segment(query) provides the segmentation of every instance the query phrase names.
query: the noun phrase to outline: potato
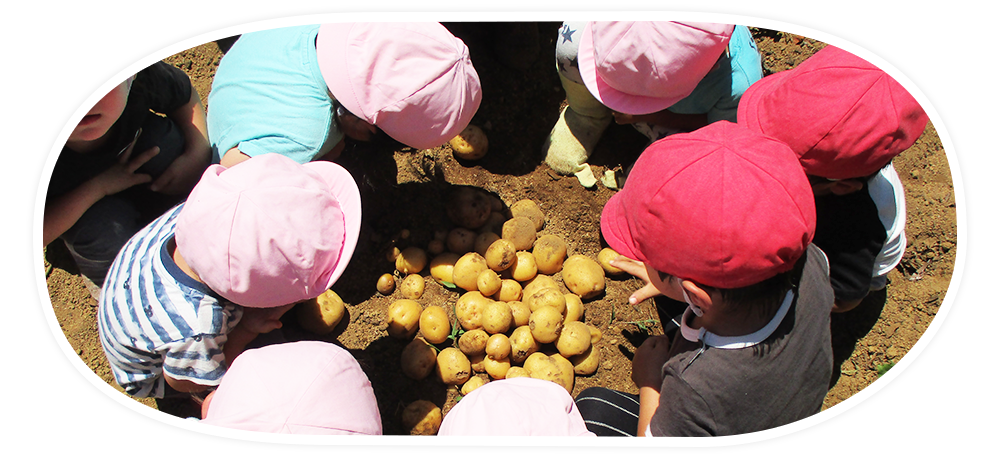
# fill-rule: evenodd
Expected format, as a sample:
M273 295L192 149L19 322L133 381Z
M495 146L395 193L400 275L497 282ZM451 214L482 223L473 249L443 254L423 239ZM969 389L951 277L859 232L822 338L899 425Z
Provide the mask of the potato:
M442 382L448 385L459 385L463 384L471 377L472 373L471 364L468 357L456 347L449 347L442 350L437 356L437 372Z
M484 359L484 363L485 371L494 379L503 379L511 366L509 358L505 358L495 359L487 354Z
M426 252L420 248L411 246L402 250L396 258L396 269L403 274L415 274L420 273L427 264L428 260Z
M572 321L565 324L560 332L556 342L556 347L559 352L559 354L567 358L581 354L591 347L591 335L590 330L585 323L577 321Z
M562 329L563 315L558 309L550 306L544 306L532 312L530 317L528 326L535 341L544 344L556 341Z
M539 290L543 288L551 288L560 289L559 284L549 276L545 275L538 275L530 281L523 283L522 302L526 303L531 296Z
M518 366L512 366L507 372L504 377L507 379L518 377L531 377L527 370L522 367Z
M458 346L461 352L469 356L480 354L485 354L485 350L489 337L489 336L483 329L476 329L467 331L459 337Z
M577 375L590 375L596 372L599 367L601 359L600 356L600 350L594 346L590 346L584 353L574 356L569 359L574 368L574 373Z
M493 301L484 309L481 322L483 330L490 334L501 334L507 332L510 328L513 319L511 309L507 303L501 302Z
M534 292L525 302L534 314L539 308L548 306L557 309L560 315L564 315L567 305L565 295L559 289L553 288L543 288Z
M610 261L616 258L620 255L619 253L610 248L604 248L598 253L597 260L607 275L618 275L623 273L624 271L611 265Z
M564 298L566 303L564 316L564 324L571 321L583 321L584 317L584 307L581 298L575 294L571 293L565 293Z
M420 315L423 309L421 305L416 301L409 299L400 299L391 303L388 308L386 320L387 324L387 330L390 336L401 339L408 339L413 337L418 328Z
M437 360L437 353L435 349L425 341L419 338L414 338L401 352L400 360L402 371L406 376L414 380L421 380L425 378L434 370Z
M532 251L538 272L542 274L552 275L563 269L563 263L567 256L567 244L561 237L550 234L540 236L535 242Z
M494 211L489 216L486 223L478 230L480 233L485 232L492 232L495 234L502 232L502 225L510 218L502 211Z
M509 339L506 335L498 333L490 336L487 342L485 350L486 354L495 359L503 359L509 357L511 353L511 347Z
M476 376L472 376L466 383L462 385L460 392L464 395L467 395L476 389L486 384L488 382L482 377Z
M488 269L481 272L477 278L477 288L479 292L485 296L491 296L499 292L502 285L502 281L498 274L495 271Z
M401 251L398 247L393 246L393 247L388 249L386 252L386 259L390 262L395 262Z
M537 276L537 268L534 256L529 251L518 251L516 254L516 259L513 265L508 270L511 278L519 282L524 282L532 280L533 278Z
M517 251L513 243L508 240L498 238L489 245L484 256L488 267L492 270L499 272L508 269L515 264L517 257Z
M392 294L395 289L395 280L392 274L387 273L380 276L377 282L376 287L378 292L384 295L388 295Z
M465 330L472 330L482 328L482 318L483 314L492 301L477 291L470 291L463 294L456 303L454 308L455 314L460 326Z
M408 431L410 435L436 435L440 427L443 417L440 409L432 402L425 400L416 400L405 407L401 416L404 429Z
M511 360L515 363L521 363L525 361L528 356L540 350L541 346L534 338L528 325L516 327L509 337L511 348Z
M520 301L512 301L507 303L510 307L512 312L512 325L518 327L528 325L531 312L530 308L527 305Z
M445 207L447 216L457 226L471 230L476 230L484 225L492 212L492 194L483 189L472 186L452 186L448 193Z
M298 321L303 329L315 334L324 335L333 331L342 320L346 310L343 300L333 290L327 290L315 299L308 300L298 305L297 313Z
M584 299L592 298L604 292L605 286L605 282L604 269L594 260L586 256L580 255L574 255L567 258L563 266L562 276L563 282L570 291Z
M497 294L493 296L493 299L504 302L513 302L517 301L519 302L522 297L522 287L516 280L510 279L501 279L501 287Z
M469 357L471 367L474 373L485 373L485 365L484 360L487 354L483 353L479 353L472 355L467 355L468 359Z
M532 221L535 228L536 232L543 229L545 222L545 216L537 204L533 200L527 199L523 199L516 202L510 207L511 215L514 217L525 217Z
M422 296L425 288L425 280L420 274L410 274L405 277L400 286L400 293L403 298L417 300Z
M421 313L418 322L419 331L425 340L433 344L439 344L446 341L451 332L451 323L448 315L444 308L434 305L428 305Z
M512 242L518 251L525 250L530 250L534 244L536 239L536 232L534 225L530 219L523 217L513 217L505 222L502 227L501 238L506 239Z
M470 123L467 127L449 141L454 156L464 160L477 160L485 156L488 150L488 140L485 134L481 128Z
M443 240L433 239L428 242L427 247L427 252L432 256L436 256L444 253L445 249L445 244Z
M477 281L479 274L483 271L488 269L485 259L477 253L473 252L468 252L459 258L453 269L454 284L460 288L470 291L478 291L478 285Z
M448 250L460 255L474 250L474 245L477 234L471 230L459 227L451 230L446 238L445 243Z
M433 278L439 281L454 284L454 279L453 272L454 266L460 257L458 254L447 252L434 257L430 263L430 273Z
M485 231L478 234L475 239L473 250L482 256L487 257L487 252L489 248L493 243L501 238L497 233L490 231Z
M523 366L528 372L530 377L554 382L562 386L571 394L575 379L573 365L564 357L558 354L547 355L541 352L535 352L526 359Z
M593 345L600 341L603 335L601 330L597 327L591 324L587 324L589 329L591 333L591 341L592 345Z

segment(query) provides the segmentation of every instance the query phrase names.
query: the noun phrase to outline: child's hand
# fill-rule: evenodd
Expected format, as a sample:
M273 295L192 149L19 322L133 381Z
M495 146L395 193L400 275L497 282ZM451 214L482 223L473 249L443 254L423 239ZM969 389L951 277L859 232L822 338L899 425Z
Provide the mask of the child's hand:
M662 294L651 282L644 264L620 255L610 261L610 265L618 268L638 278L642 279L645 284L643 287L633 292L629 299L630 305L637 305L645 300Z
M243 315L238 325L242 327L244 330L258 334L262 334L282 328L282 323L280 319L294 304L269 308L244 308Z
M632 380L639 388L648 387L655 388L658 392L662 382L662 367L668 358L670 346L669 338L662 335L648 337L636 351L632 361Z
M211 147L205 139L193 145L191 141L187 141L184 153L180 154L152 184L150 190L170 195L187 194L199 180L211 161Z
M616 123L617 124L622 125L635 123L641 121L637 116L614 111L611 111L612 115Z
M155 146L145 151L133 158L132 154L135 144L134 140L120 155L116 164L96 176L90 181L105 196L115 194L136 185L151 181L151 176L147 174L136 173L136 170L159 153L159 148Z

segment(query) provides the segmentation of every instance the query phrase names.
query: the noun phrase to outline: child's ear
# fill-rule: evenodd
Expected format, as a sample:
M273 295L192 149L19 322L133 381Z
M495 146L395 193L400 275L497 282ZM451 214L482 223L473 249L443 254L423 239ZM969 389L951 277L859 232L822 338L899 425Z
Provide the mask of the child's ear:
M704 310L712 308L713 301L710 294L698 284L689 280L682 280L681 285L687 293L689 298L694 305Z

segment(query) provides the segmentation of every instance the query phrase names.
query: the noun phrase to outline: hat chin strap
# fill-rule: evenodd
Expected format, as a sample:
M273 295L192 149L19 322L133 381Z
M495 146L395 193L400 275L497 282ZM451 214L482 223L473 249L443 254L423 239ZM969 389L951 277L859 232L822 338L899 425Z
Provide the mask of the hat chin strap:
M789 290L779 308L768 324L751 334L739 336L721 336L708 331L704 327L695 329L687 325L692 315L700 315L694 305L689 305L682 316L680 330L683 337L687 340L693 342L701 341L706 345L722 349L741 349L756 345L763 341L773 333L784 318L791 306L794 296L793 290Z

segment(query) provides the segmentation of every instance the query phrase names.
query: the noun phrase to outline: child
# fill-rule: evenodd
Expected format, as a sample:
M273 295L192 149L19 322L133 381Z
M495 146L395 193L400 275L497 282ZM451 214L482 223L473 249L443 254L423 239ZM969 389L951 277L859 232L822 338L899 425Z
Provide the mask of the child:
M326 435L382 435L380 412L371 383L357 362L347 350L331 343L320 341L300 341L278 344L247 350L228 368L218 388L207 396L202 406L202 423L222 427L262 432L293 434Z
M852 353L856 342L874 326L885 302L887 275L899 263L906 248L905 228L905 199L902 185L892 165L892 159L915 142L926 126L928 118L914 98L886 73L857 56L832 46L827 46L793 69L775 74L758 82L747 91L739 107L739 124L787 143L797 154L811 182L816 201L817 225L814 242L830 258L831 280L836 299L832 312L840 314L857 308L857 312L834 316L835 369L831 387L839 376L839 367Z
M833 301L823 252L811 244L815 219L810 188L793 152L784 144L726 121L718 122L691 133L673 135L651 144L639 158L625 188L610 199L601 215L601 230L609 245L623 255L611 263L643 279L669 298L690 303L673 343L663 336L650 337L637 350L633 360L633 380L639 388L639 396L602 389L581 391L576 401L590 429L599 435L711 436L739 434L773 428L820 412L832 366L829 345L829 308Z
M746 27L727 24L664 22L565 22L556 40L556 65L568 102L543 149L547 164L560 174L575 174L585 187L593 187L596 181L586 162L612 118L619 124L630 123L653 141L677 132L690 131L720 120L735 121L737 105L743 92L763 74L755 41Z
M141 227L183 199L208 165L211 154L207 136L205 113L198 95L184 72L164 62L157 62L121 83L94 106L71 133L57 161L48 187L43 225L43 243L47 245L59 237L63 240L83 275L100 288L109 266L123 244Z
M494 380L473 391L463 398L445 416L438 432L438 436L594 436L587 429L574 401L565 388L551 381L522 377Z
M479 78L471 63L466 45L437 23L337 23L282 28L242 34L220 62L209 98L210 111L208 125L214 160L228 166L264 153L278 152L300 163L323 158L329 160L338 157L344 146L344 137L365 141L373 137L376 127L403 144L422 149L443 145L468 126L482 99Z
M318 296L332 286L346 268L356 244L360 228L360 194L352 176L338 165L328 162L299 164L279 154L264 154L233 168L211 165L185 202L170 210L133 236L116 258L103 289L98 314L101 341L117 382L132 396L161 398L202 392L219 384L227 366L254 338L281 327L280 319L294 304Z

